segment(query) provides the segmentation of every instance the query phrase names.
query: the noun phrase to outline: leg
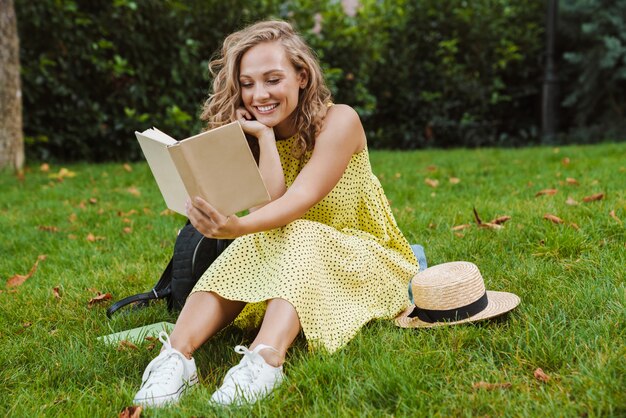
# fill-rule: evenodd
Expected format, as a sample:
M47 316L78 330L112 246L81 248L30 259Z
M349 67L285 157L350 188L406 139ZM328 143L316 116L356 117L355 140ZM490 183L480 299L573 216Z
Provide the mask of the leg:
M228 300L212 292L194 292L187 300L180 314L170 338L172 347L184 354L187 358L191 358L194 351L198 348L209 338L233 321L245 306L244 302Z
M266 312L259 332L249 349L239 346L235 350L244 356L240 363L229 370L225 377L222 385L211 397L212 401L218 404L227 405L241 403L252 403L272 392L284 380L283 365L286 352L300 331L300 322L295 309L289 302L283 299L272 299L267 302ZM262 345L270 346L276 350L268 349Z
M275 348L277 352L270 350L263 350L259 353L266 361L270 365L276 367L280 366L284 363L286 353L300 331L301 327L299 319L296 311L292 304L284 299L272 299L268 301L266 312L259 332L250 347L251 351L259 344L265 344Z

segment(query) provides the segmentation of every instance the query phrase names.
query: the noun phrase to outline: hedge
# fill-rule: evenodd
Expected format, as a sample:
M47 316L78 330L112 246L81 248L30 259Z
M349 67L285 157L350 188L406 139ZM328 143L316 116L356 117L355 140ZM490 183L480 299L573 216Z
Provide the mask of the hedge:
M540 102L543 65L545 4L537 0L477 0L470 2L451 0L363 0L353 13L336 0L231 0L135 0L16 0L21 49L25 136L28 156L39 159L76 160L134 160L142 157L132 133L154 125L178 137L185 137L201 129L197 116L210 86L207 63L227 34L254 21L272 17L290 20L318 53L336 101L350 104L358 110L366 128L371 146L402 149L430 147L539 144ZM588 111L572 105L594 93L581 88L577 96L565 96L565 119L561 120L564 133L570 126L600 126L597 136L603 136L606 123L616 120L608 104L597 114L588 114L581 122L580 115ZM563 45L576 47L576 25L583 19L584 3L571 2L565 13L578 18L568 22ZM584 72L585 63L574 54L585 54L583 49L565 56L579 63L580 69L568 68L562 85L568 86ZM613 30L602 30L584 46L595 49ZM600 23L600 28L623 28L612 21ZM607 88L623 85L623 78L616 77ZM611 97L620 107L625 103L623 97ZM617 34L617 46L626 31ZM617 67L624 71L624 63L618 59ZM609 15L616 6L606 5Z

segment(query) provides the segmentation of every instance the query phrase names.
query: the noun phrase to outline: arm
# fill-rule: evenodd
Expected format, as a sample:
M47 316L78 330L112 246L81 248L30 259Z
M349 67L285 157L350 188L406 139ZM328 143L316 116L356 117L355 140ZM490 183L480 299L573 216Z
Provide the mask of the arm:
M254 120L251 120L251 115L243 108L237 111L238 120L245 132L255 136L258 140L260 153L259 160L259 170L266 186L272 201L278 198L284 194L286 190L285 180L277 148L273 129L269 128ZM261 207L261 205L251 209L253 211Z
M352 108L342 105L335 105L329 109L322 130L316 139L316 145L310 159L297 177L292 185L282 196L259 209L241 218L234 216L226 217L220 214L203 200L194 200L193 205L189 207L189 216L196 228L209 237L230 238L271 229L283 226L303 216L305 212L325 197L335 186L343 174L353 154L363 149L365 142L365 134L358 116Z

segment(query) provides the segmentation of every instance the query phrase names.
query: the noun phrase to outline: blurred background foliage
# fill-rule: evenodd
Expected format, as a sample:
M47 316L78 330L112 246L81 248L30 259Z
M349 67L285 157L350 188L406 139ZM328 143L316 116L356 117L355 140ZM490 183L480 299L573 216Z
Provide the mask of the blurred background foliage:
M227 34L257 20L273 17L290 21L318 53L336 102L349 104L356 108L364 122L371 147L401 149L462 146L516 146L540 143L541 92L545 57L545 2L538 0L373 0L350 1L328 0L134 0L16 0L21 53L25 138L28 157L43 160L134 160L142 157L133 133L154 125L180 139L201 130L197 115L210 90L207 64ZM625 139L624 112L626 101L626 1L570 0L561 2L557 51L562 104L558 142L590 142Z

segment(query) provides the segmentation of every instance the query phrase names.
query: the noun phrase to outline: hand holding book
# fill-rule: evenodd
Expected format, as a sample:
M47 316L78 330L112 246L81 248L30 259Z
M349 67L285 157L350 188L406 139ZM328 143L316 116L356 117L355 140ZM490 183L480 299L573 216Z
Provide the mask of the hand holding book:
M241 127L237 121L232 123L204 132L181 141L177 141L155 128L135 133L168 208L182 215L187 216L185 205L189 198L199 196L218 212L225 217L233 214L270 201L270 197Z

